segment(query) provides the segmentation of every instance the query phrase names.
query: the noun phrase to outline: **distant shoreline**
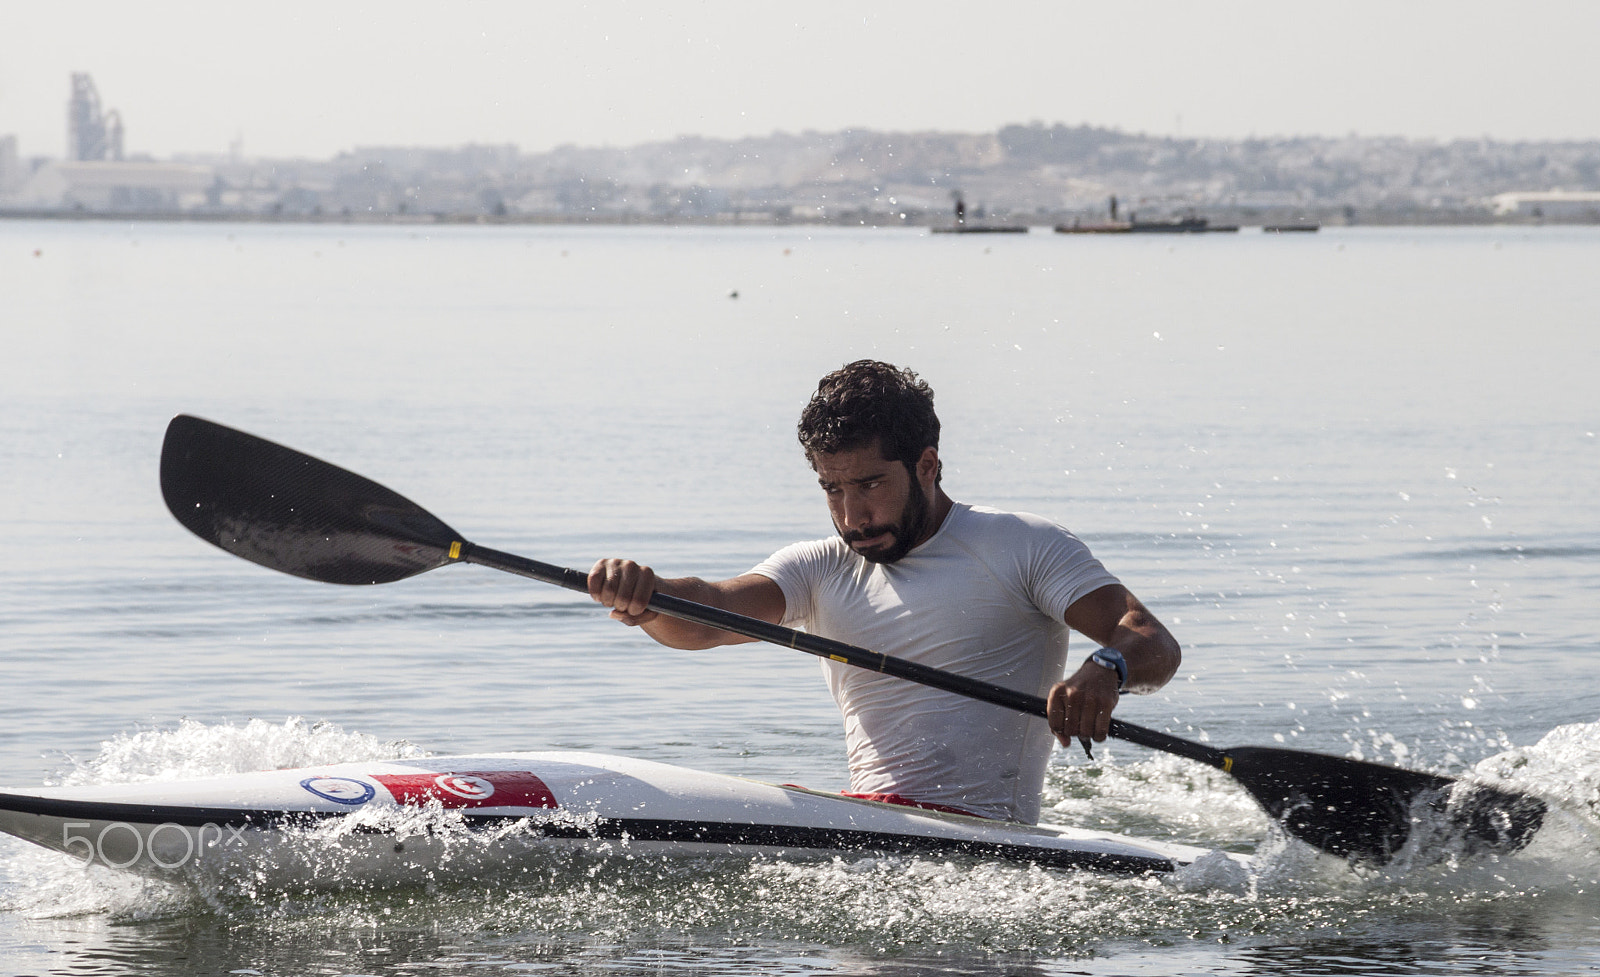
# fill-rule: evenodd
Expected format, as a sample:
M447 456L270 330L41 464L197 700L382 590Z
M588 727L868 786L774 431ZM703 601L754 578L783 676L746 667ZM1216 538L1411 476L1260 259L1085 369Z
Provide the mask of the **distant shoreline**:
M835 217L800 218L763 213L720 214L697 216L637 214L510 214L392 213L278 214L243 211L142 211L35 209L0 209L0 219L69 222L454 226L521 226L868 227L948 228L954 222L941 215L913 215L903 218L890 214L852 212ZM1359 226L1600 226L1600 221L1589 219L1512 216L1470 212L1395 211L1363 214L1353 221L1342 213L1267 213L1220 208L1206 213L1211 219L1252 227L1311 220L1324 227ZM1007 215L970 223L1002 228L1048 228L1071 220L1074 215Z

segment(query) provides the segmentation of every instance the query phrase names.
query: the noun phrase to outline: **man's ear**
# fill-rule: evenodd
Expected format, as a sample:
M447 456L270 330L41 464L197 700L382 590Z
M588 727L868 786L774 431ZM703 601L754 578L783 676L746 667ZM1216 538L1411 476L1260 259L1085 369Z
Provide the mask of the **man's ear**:
M930 446L925 448L918 460L916 472L918 482L925 487L935 483L939 471L940 463L936 448Z

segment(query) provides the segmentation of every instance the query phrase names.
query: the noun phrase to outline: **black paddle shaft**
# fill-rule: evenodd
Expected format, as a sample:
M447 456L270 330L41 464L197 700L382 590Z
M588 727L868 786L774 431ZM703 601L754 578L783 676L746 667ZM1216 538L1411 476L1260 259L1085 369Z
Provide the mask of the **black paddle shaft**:
M647 606L658 613L872 670L1041 717L1046 715L1046 701L1042 698L913 662L658 592L652 596ZM587 574L468 543L460 555L464 562L474 563L536 579L588 594Z
M587 593L587 574L472 544L423 508L376 482L292 449L200 418L179 414L169 425L160 463L163 497L175 517L196 535L233 554L279 571L343 585L393 582L454 562L473 563ZM1394 856L1410 835L1418 803L1444 815L1465 840L1464 850L1507 852L1523 847L1542 823L1545 807L1536 798L1475 786L1461 798L1450 778L1309 752L1262 746L1220 750L1113 718L1110 736L1214 766L1232 775L1293 835L1333 855L1382 864ZM879 672L1045 719L1047 701L1040 697L657 592L647 606L659 613Z

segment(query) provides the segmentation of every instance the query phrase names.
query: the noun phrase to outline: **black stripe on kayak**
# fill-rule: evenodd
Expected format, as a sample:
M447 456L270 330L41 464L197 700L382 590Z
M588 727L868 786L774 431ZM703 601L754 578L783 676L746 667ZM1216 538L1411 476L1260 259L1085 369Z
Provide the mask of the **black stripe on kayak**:
M600 818L591 826L538 821L538 815L495 815L461 812L465 822L472 827L494 827L527 819L531 833L556 839L686 843L822 851L853 851L891 854L961 856L1033 863L1051 868L1080 868L1103 872L1134 874L1176 871L1177 863L1160 856L1100 852L864 830L768 824L747 824L671 819ZM0 810L48 817L148 825L169 824L197 828L204 826L286 829L301 828L348 816L346 812L294 812L231 808L151 805L38 797L30 795L0 794ZM383 834L383 828L362 826L363 831Z
M1035 863L1045 867L1090 869L1095 871L1134 874L1175 871L1178 865L1164 857L1099 852L860 830L783 825L737 824L675 820L609 819L598 824L593 832L562 825L536 825L546 835L577 838L590 837L637 841L683 842L819 850L976 857Z
M51 817L127 823L139 825L173 824L186 827L200 827L208 824L223 827L278 827L293 823L306 825L330 818L346 816L346 812L293 812L213 807L178 806L92 801L0 793L0 810Z

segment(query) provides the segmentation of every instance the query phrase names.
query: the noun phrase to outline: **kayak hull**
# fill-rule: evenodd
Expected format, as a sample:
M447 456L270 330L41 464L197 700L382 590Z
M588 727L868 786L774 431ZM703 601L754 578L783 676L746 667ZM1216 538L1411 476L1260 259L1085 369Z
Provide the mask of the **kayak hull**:
M152 876L247 874L272 883L345 885L373 881L433 881L445 876L524 871L567 857L824 858L839 856L907 856L996 860L1111 873L1172 872L1206 854L1206 850L1056 825L1019 825L717 775L647 760L587 753L543 752L355 762L182 781L0 791L0 831L96 865Z

